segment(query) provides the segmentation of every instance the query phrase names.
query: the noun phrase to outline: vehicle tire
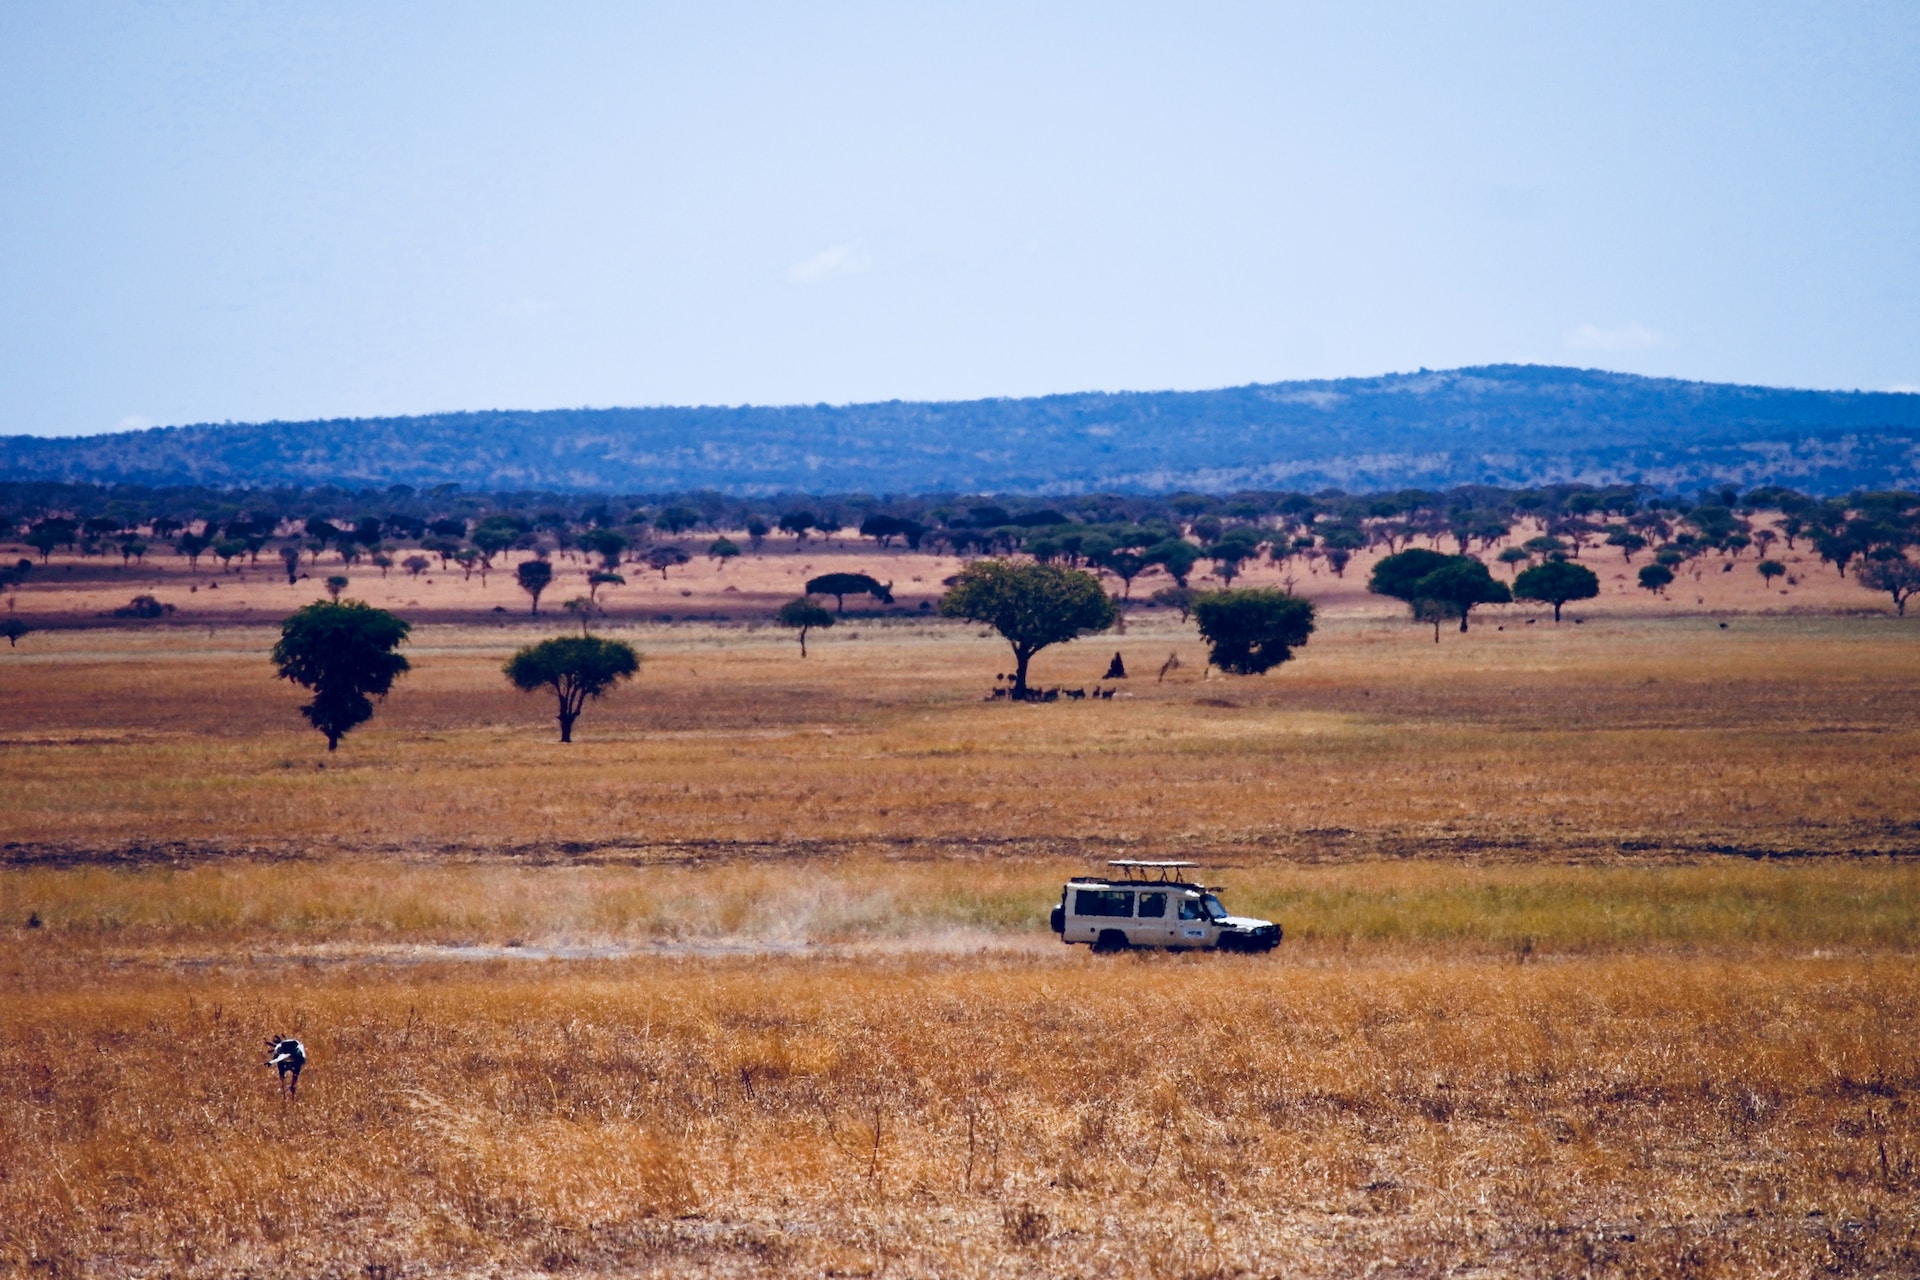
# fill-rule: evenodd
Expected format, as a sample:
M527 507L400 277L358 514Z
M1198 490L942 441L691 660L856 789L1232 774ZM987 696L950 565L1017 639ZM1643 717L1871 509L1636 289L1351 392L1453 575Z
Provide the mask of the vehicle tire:
M1241 941L1237 935L1228 933L1221 936L1216 943L1216 950L1223 953L1240 953L1243 949Z
M1110 929L1100 931L1092 946L1093 952L1101 954L1112 954L1125 951L1130 948L1129 940L1124 932Z
M1064 934L1064 909L1057 906L1052 909L1049 919L1050 929L1057 934Z

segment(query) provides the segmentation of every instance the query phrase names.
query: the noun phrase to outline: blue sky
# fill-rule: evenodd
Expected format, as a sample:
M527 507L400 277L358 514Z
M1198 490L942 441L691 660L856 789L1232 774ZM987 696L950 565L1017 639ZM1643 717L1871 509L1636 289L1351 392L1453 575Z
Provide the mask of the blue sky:
M16 0L0 8L0 433L72 434L136 425L509 407L838 401L1211 386L1503 361L1575 364L1714 380L1839 388L1920 386L1920 4L735 4L71 4Z

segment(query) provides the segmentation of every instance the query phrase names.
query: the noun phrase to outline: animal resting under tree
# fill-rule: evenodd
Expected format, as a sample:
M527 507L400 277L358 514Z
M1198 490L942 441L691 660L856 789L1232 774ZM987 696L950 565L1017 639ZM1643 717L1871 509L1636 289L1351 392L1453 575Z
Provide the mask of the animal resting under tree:
M939 606L942 614L992 625L1010 643L1016 662L1011 698L1022 702L1028 698L1027 673L1031 657L1043 648L1111 627L1117 616L1116 607L1093 574L1052 564L1018 563L997 559L978 561L962 570Z

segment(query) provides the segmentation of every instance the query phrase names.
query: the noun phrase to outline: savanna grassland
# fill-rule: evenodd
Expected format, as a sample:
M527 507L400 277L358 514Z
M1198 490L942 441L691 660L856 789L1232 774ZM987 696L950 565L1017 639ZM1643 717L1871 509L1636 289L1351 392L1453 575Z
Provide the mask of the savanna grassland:
M33 1275L1391 1275L1909 1276L1920 1272L1920 626L1889 617L1593 612L1558 628L1498 610L1441 643L1382 609L1331 610L1300 660L1263 679L1206 679L1193 631L1161 616L1036 659L1039 683L1091 688L1117 648L1132 675L1112 702L982 703L1005 659L999 641L917 618L849 619L799 652L788 634L740 625L626 625L645 660L639 680L589 708L568 748L556 743L550 704L510 690L498 668L541 624L422 626L397 692L330 757L266 665L267 627L44 631L0 658L0 1268ZM1089 956L1044 929L1062 878L1111 856L1198 858L1235 908L1281 920L1288 939L1272 956ZM295 1099L277 1094L262 1040L297 1033L314 1056Z

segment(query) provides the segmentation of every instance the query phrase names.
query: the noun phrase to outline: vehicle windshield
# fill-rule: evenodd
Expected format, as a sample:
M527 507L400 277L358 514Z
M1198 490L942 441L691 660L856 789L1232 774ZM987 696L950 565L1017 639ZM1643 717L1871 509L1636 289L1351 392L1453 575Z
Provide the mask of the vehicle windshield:
M1201 901L1208 918L1217 920L1228 916L1229 914L1216 896L1212 894L1205 894Z

